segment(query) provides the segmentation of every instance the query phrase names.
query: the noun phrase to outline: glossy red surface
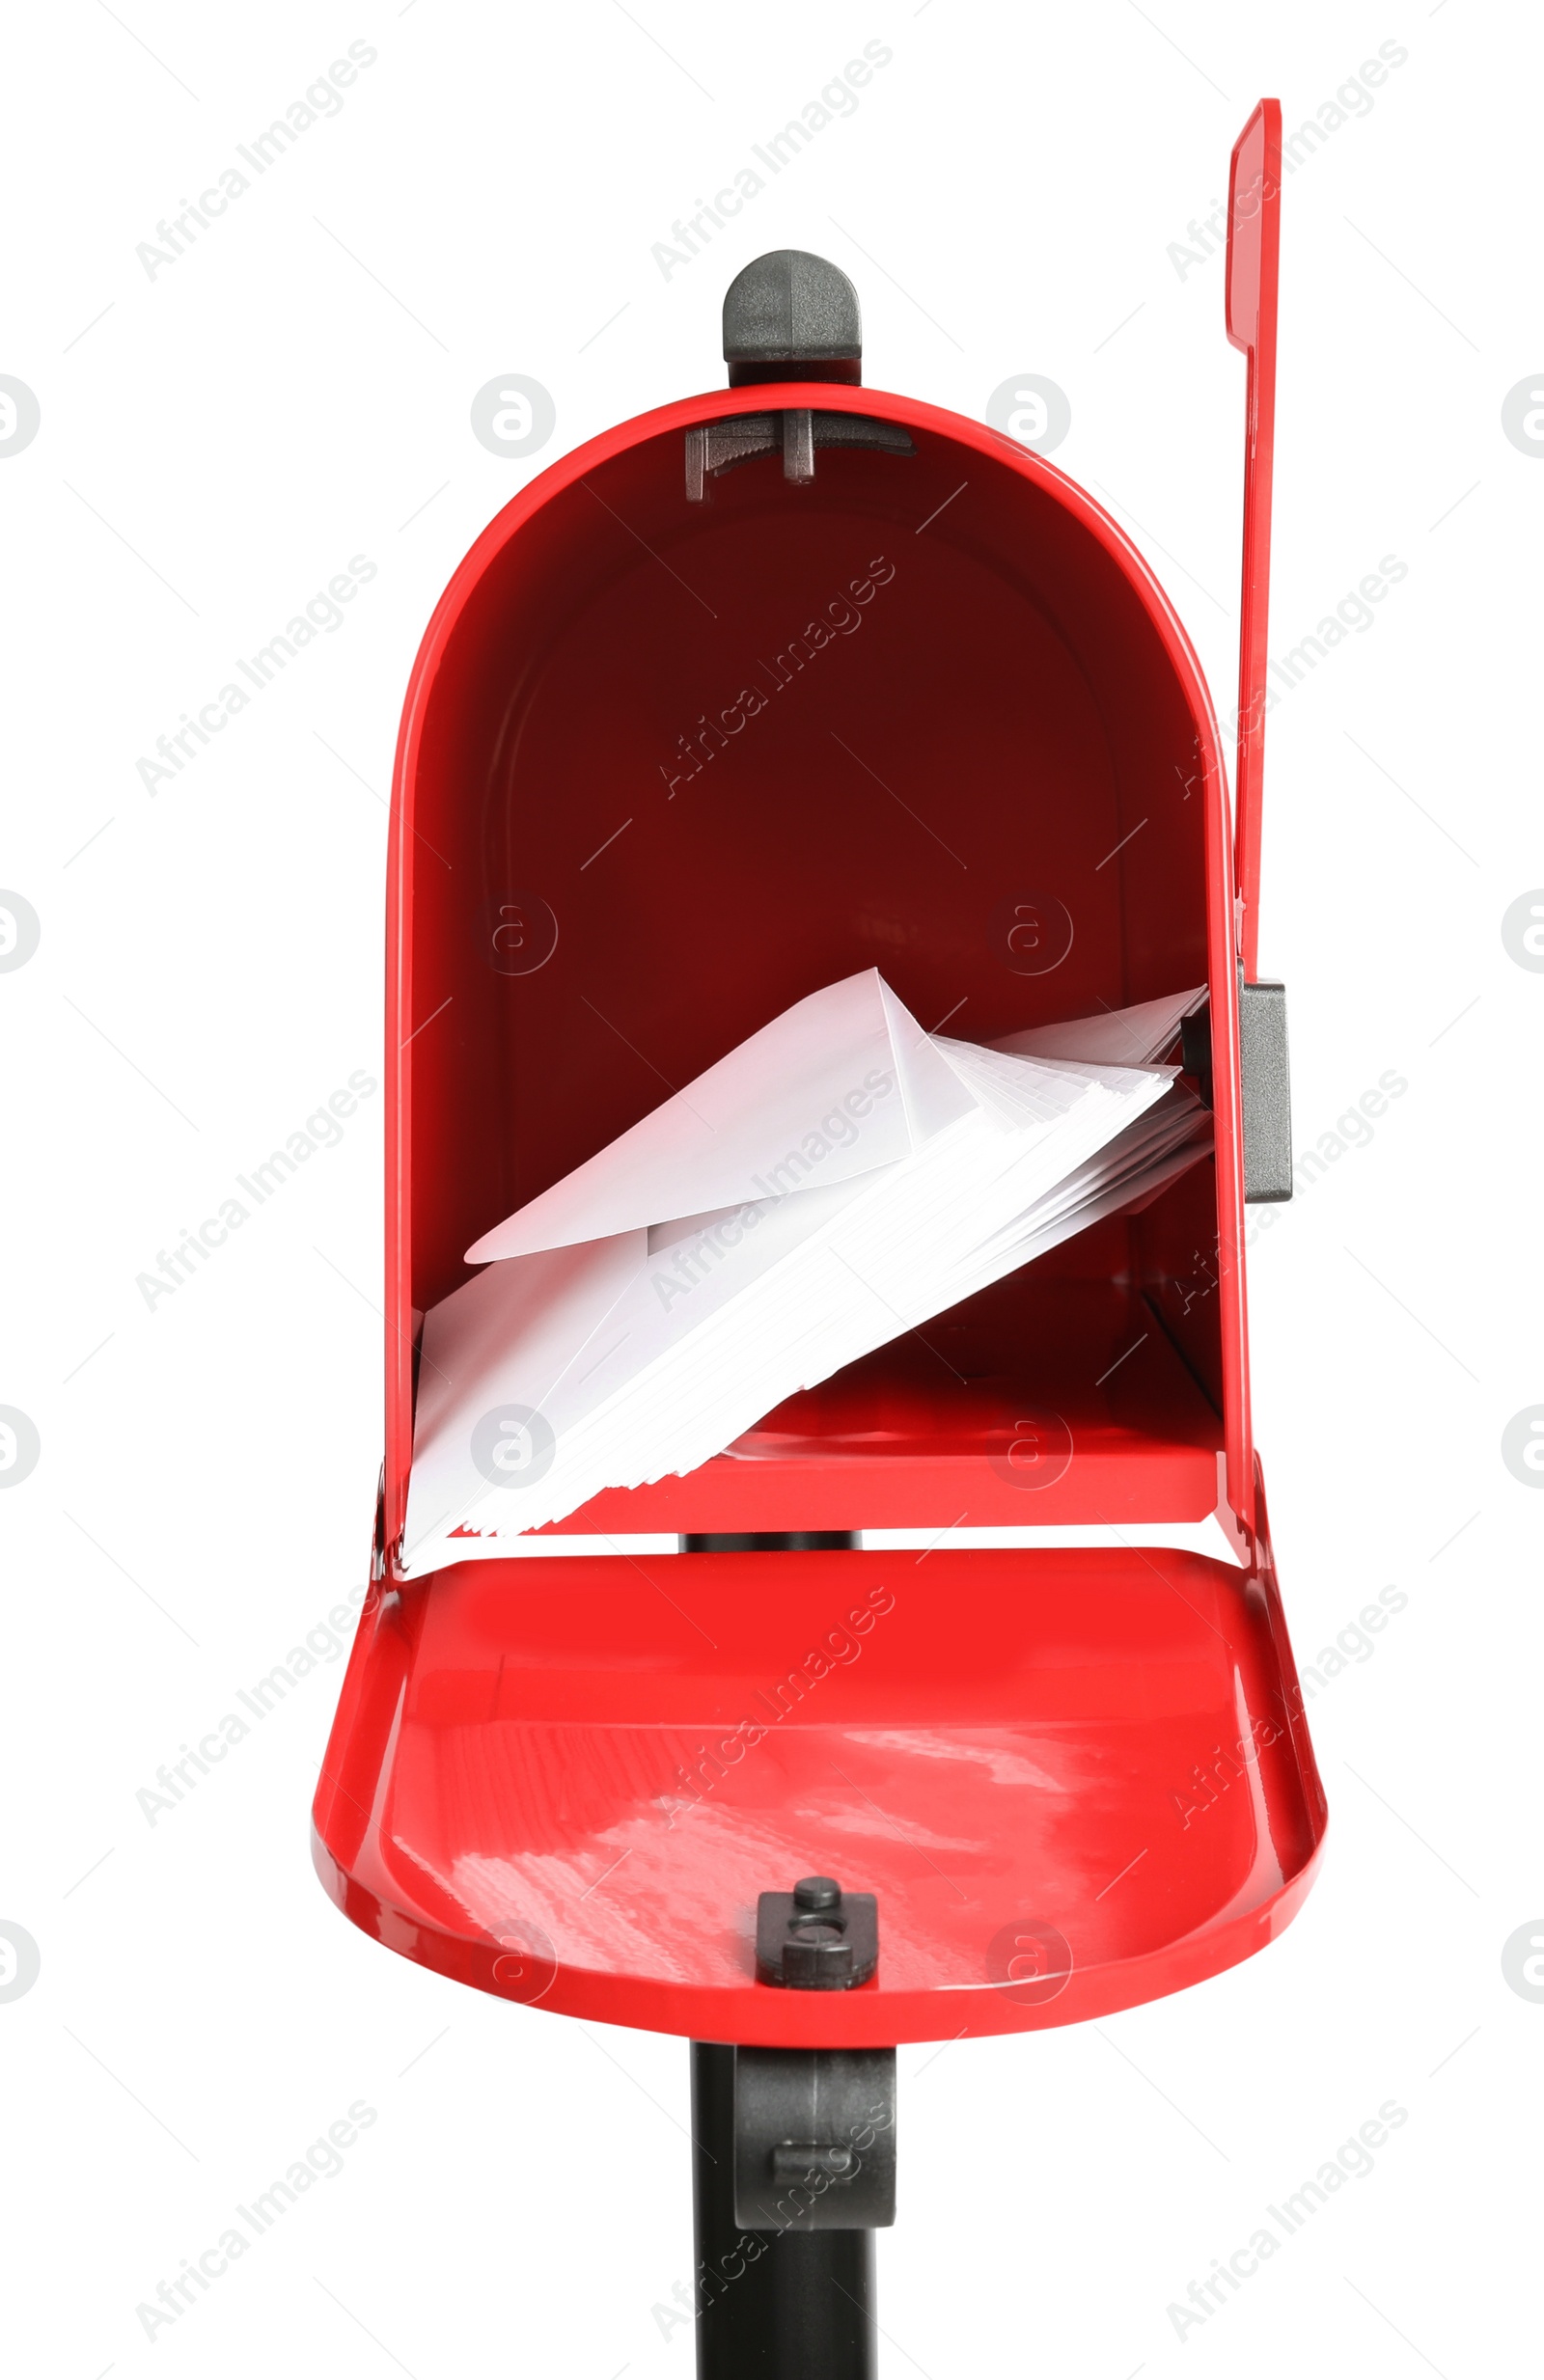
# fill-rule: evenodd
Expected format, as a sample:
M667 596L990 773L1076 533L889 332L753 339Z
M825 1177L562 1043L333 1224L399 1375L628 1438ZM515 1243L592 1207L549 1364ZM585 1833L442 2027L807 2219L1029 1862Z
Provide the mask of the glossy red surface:
M1229 341L1248 354L1245 491L1240 649L1235 868L1242 908L1241 955L1247 979L1255 980L1257 953L1274 442L1282 123L1278 100L1260 101L1233 149L1230 170L1227 272L1227 322Z
M317 1808L319 1871L347 1915L400 1954L479 1987L570 2014L740 2042L872 2045L1073 2022L1180 1988L1243 1958L1281 1930L1309 1886L1324 1811L1273 1583L1199 1557L1167 1552L971 1552L791 1553L473 1564L374 1597L356 1648ZM874 1982L851 1993L796 1993L755 1983L752 1949L757 1893L813 1871L879 1895L882 1953Z

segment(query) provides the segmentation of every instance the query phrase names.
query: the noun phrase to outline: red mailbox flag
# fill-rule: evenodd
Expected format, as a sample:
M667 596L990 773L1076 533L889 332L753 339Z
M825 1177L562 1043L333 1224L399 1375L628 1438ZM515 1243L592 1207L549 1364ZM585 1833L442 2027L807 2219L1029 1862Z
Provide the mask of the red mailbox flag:
M1235 878L1242 908L1240 947L1246 980L1256 975L1273 459L1279 271L1279 213L1282 169L1282 120L1279 100L1261 99L1232 150L1228 214L1226 314L1227 337L1249 357L1236 785Z

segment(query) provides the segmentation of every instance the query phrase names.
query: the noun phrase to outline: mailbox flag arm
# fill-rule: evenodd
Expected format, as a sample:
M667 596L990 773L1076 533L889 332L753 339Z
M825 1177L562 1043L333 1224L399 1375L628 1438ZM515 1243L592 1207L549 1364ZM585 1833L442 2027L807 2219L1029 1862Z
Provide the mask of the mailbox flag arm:
M1231 161L1227 256L1226 323L1228 340L1248 356L1247 417L1236 780L1235 880L1241 907L1240 953L1247 983L1256 975L1274 437L1279 270L1279 215L1282 171L1282 120L1279 100L1261 99L1234 146Z

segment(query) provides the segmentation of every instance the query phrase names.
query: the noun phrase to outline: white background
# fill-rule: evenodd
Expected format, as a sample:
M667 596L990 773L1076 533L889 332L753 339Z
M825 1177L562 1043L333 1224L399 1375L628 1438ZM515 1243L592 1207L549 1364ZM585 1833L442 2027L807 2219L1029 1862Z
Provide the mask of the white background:
M1279 1945L1204 1987L1095 2026L901 2054L903 2220L879 2247L884 2373L1494 2375L1523 2366L1537 2323L1530 2210L1544 2011L1503 1980L1502 1944L1539 1913L1537 1504L1501 1460L1503 1426L1544 1397L1535 1247L1537 975L1505 954L1502 915L1544 877L1537 752L1537 577L1544 461L1503 437L1503 397L1544 362L1536 283L1538 20L1467 0L1273 8L1104 0L1077 9L847 0L817 8L345 0L268 8L62 0L11 17L4 102L8 298L0 367L37 392L41 431L0 467L9 694L0 875L41 917L38 955L0 980L7 1083L7 1307L0 1398L37 1422L41 1462L7 1495L4 1917L41 1945L41 1979L1 2009L11 2367L30 2375L519 2372L689 2375L693 2340L651 2313L691 2272L684 2045L496 2004L383 1954L336 1915L309 1869L306 1813L342 1668L325 1663L175 1810L149 1825L135 1794L362 1580L379 1452L379 1101L153 1312L135 1278L357 1068L379 1075L385 797L402 685L436 595L472 537L530 475L612 421L719 379L718 307L732 272L776 245L830 254L860 286L869 380L977 416L1009 374L1048 374L1072 405L1059 464L1096 490L1149 554L1198 643L1222 714L1233 706L1244 362L1224 341L1220 260L1179 268L1168 250L1224 197L1230 142L1263 91L1298 124L1392 40L1409 56L1286 182L1273 650L1288 649L1389 554L1409 575L1270 715L1262 970L1290 985L1296 1147L1308 1150L1390 1068L1409 1092L1256 1240L1251 1277L1257 1427L1296 1651L1310 1662L1391 1582L1409 1604L1310 1705L1333 1816L1323 1878ZM153 797L135 765L358 553L378 566L344 619ZM134 2311L358 2098L378 2114L344 2163L153 2342ZM863 95L697 259L664 278L649 250L872 39L895 53ZM1275 2259L1181 2342L1166 2311L1390 2097L1409 2120ZM153 279L134 251L356 40L379 53L345 100ZM513 463L473 442L471 397L509 370L552 391L558 428L543 453Z

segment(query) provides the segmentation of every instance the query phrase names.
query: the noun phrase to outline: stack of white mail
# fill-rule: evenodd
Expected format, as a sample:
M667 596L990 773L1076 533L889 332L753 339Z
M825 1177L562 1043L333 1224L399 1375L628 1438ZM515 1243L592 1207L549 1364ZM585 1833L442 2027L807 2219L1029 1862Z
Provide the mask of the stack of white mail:
M412 1575L507 1546L510 1538L570 1515L599 1491L688 1472L725 1448L778 1404L992 1283L1085 1226L1162 1186L1210 1145L1210 1117L1159 1056L1200 992L1012 1036L991 1048L924 1032L874 970L807 997L466 1251L483 1270L426 1318L402 1567Z

